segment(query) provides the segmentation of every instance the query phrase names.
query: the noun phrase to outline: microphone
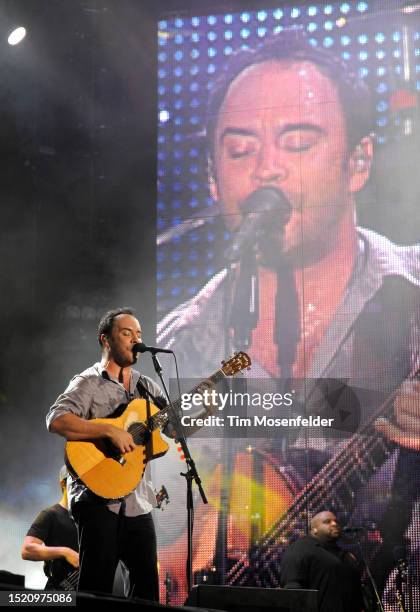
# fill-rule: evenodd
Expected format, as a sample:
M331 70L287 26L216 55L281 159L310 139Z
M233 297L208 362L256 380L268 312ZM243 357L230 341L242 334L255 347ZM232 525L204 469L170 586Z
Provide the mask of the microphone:
M259 189L250 194L240 206L241 211L245 216L238 230L234 236L231 244L225 252L225 257L229 263L233 263L239 260L247 249L251 247L257 240L264 226L271 229L273 224L279 226L282 230L290 218L292 209L290 203L282 191L274 187L267 186ZM267 213L276 213L276 216Z
M173 353L173 351L169 349L160 348L151 346L148 346L142 342L134 344L132 350L133 354L148 352L152 353L153 355L159 353Z

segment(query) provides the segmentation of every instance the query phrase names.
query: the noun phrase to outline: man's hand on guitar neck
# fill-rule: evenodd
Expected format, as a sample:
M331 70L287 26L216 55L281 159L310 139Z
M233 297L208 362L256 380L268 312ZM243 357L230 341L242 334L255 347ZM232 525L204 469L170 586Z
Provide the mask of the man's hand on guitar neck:
M76 569L79 567L79 554L74 550L66 546L47 546L41 539L31 536L26 536L23 544L21 553L24 560L39 561L45 561L59 559L64 559Z
M63 556L66 561L76 569L80 568L79 567L79 554L75 551L72 549L67 547L63 547Z
M67 413L56 418L50 425L50 430L61 435L70 441L85 440L103 438L108 438L121 454L132 451L136 448L132 435L128 432L118 428L111 424L105 423L99 423L94 420L90 421L77 416L71 413Z
M377 420L375 425L378 431L384 435L390 440L403 447L418 451L420 451L420 381L406 381L401 387L394 401L394 423L388 420L383 418Z

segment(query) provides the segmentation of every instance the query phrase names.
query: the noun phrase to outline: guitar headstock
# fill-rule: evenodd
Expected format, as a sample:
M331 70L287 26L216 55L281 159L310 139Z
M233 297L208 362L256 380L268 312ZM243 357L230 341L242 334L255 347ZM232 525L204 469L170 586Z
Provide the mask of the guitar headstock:
M251 366L251 360L248 354L242 351L237 353L228 360L222 362L222 370L225 376L232 376L237 373Z

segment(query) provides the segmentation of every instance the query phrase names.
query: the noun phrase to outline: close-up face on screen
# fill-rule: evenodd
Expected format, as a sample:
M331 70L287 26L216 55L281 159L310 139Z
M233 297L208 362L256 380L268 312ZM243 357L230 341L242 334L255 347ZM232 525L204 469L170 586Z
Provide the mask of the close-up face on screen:
M0 478L0 605L47 603L125 602L138 607L243 612L420 612L420 3L413 0L284 1L268 0L5 0L0 3L0 141L2 210L0 407L1 411Z
M420 430L420 412L416 401L420 330L420 257L419 172L420 12L413 2L358 2L286 3L231 12L169 14L158 22L157 271L157 344L176 351L181 382L186 392L221 368L214 407L209 401L205 426L191 436L190 443L209 500L207 506L196 496L192 561L195 584L271 587L283 586L281 564L287 545L306 534L315 513L334 512L345 531L342 541L349 551L362 550L387 610L398 610L402 560L408 560L410 579L402 586L410 609L420 611L420 518L418 509ZM170 603L184 602L187 590L184 569L187 543L184 483L169 490L171 504L158 518L161 594ZM183 465L176 450L155 465L156 474L166 482ZM364 568L364 606L374 605L375 592ZM185 401L182 424L193 427L194 405Z

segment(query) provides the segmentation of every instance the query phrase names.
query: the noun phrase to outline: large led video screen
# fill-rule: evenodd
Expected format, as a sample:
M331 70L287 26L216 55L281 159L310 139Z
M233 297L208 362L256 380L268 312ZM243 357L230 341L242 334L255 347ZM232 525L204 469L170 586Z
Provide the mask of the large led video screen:
M420 202L419 162L420 8L413 2L286 3L231 12L169 14L158 22L158 144L157 257L158 343L175 351L183 384L209 378L221 366L229 382L231 369L220 364L242 350L253 364L232 380L229 406L217 406L210 421L188 439L209 501L203 505L196 487L192 564L195 584L280 587L280 563L287 546L307 532L309 518L321 510L332 510L350 530L342 545L366 559L387 610L398 610L398 584L412 609L419 611L420 537L419 509L420 389L415 381L419 364ZM167 487L170 503L157 515L162 599L172 603L184 602L187 590L186 575L187 527L182 453L175 447L154 465L156 479ZM365 598L375 599L364 569ZM171 358L164 358L166 374L174 378ZM242 393L241 407L234 400ZM402 561L409 570L402 576Z

